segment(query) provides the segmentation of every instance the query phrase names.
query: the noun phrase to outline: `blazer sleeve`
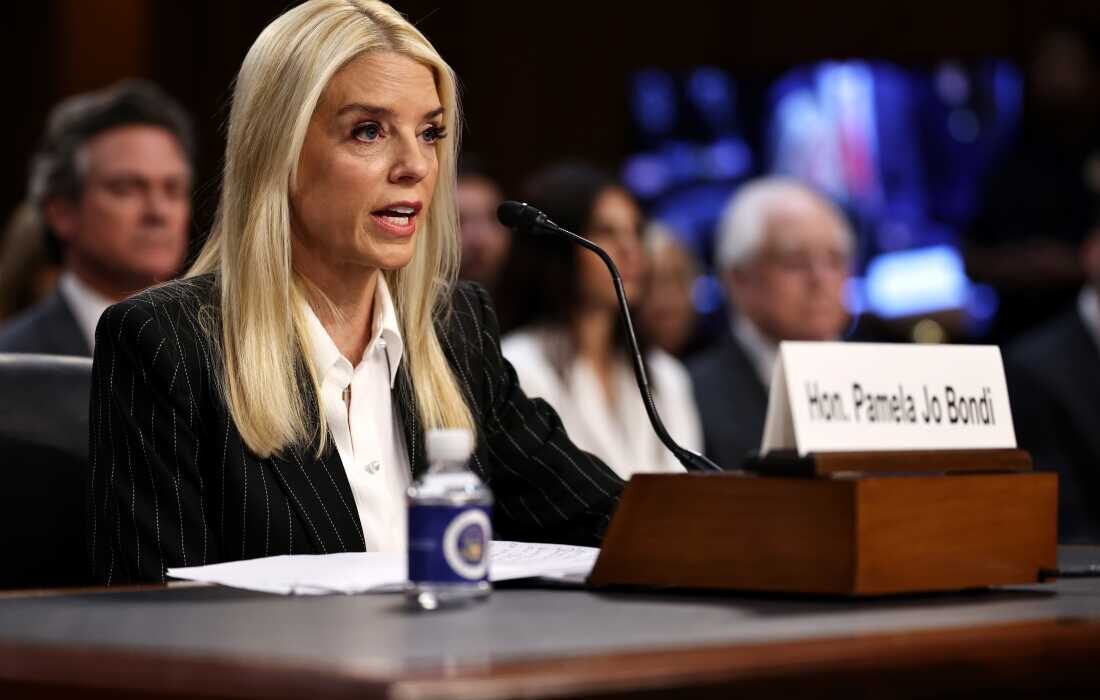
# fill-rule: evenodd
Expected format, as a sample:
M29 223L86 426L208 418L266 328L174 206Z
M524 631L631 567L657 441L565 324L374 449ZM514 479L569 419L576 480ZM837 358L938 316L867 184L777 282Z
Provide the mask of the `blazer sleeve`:
M476 360L466 363L467 372L480 365L482 375L475 384L483 389L475 398L478 408L482 439L489 463L487 472L495 501L495 518L498 535L505 539L598 545L621 495L624 482L598 458L581 450L570 441L558 415L544 400L528 398L521 388L514 369L501 353L498 322L487 292L478 285L465 285L473 291L459 295L474 325L467 345L479 353Z
M196 565L218 560L215 541L207 529L203 480L198 467L203 451L211 448L200 439L200 359L194 356L197 341L182 331L180 319L147 300L129 299L106 310L97 327L90 406L90 437L87 535L93 573L104 585L164 581L166 567Z

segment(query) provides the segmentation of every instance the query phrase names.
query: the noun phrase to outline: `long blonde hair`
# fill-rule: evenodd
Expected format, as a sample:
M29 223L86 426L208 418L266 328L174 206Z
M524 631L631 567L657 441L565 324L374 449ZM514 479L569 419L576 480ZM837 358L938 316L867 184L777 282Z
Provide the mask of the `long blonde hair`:
M425 427L473 427L473 418L442 349L432 322L449 311L449 291L456 278L459 254L455 192L459 110L454 73L422 34L389 5L375 0L310 0L281 15L264 29L249 51L237 77L230 116L220 204L211 235L187 276L214 273L220 290L219 306L209 330L220 353L218 372L227 406L247 447L264 458L295 444L309 444L319 437L322 450L329 430L322 411L315 410L319 384L308 358L309 336L300 307L306 296L292 266L289 188L297 174L297 163L311 117L326 86L337 71L364 52L383 50L401 53L432 69L444 113L444 127L456 137L439 142L438 149L439 175L429 211L411 262L403 269L383 272L395 302L405 346L405 362L413 384L419 418ZM310 374L313 396L302 395L302 369Z

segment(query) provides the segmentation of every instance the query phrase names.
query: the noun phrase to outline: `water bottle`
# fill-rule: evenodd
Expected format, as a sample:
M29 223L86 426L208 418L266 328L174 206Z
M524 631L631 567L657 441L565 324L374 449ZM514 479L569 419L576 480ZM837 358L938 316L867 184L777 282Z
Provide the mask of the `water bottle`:
M492 592L489 577L489 549L491 538L491 492L468 467L474 441L470 431L462 429L429 430L426 435L426 449L429 465L427 472L408 488L408 580L405 597L413 607L424 610L467 603L485 598Z

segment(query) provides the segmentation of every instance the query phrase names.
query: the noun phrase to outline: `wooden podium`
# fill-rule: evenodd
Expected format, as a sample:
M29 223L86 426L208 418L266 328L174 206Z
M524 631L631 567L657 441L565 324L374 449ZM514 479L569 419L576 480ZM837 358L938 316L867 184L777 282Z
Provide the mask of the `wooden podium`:
M966 451L825 453L803 457L776 453L748 463L749 471L736 473L636 474L628 483L588 583L596 587L619 586L664 587L859 596L941 591L1037 582L1041 570L1057 568L1057 475L1032 472L1029 454L1020 450L970 450Z

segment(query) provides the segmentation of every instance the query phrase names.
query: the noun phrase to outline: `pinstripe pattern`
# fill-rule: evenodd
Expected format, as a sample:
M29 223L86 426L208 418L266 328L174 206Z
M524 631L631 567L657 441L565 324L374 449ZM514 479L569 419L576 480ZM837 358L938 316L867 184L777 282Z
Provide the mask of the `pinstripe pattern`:
M107 309L97 329L90 422L89 555L96 577L108 584L164 580L164 568L289 553L321 553L363 549L363 537L351 490L334 448L317 460L313 446L292 446L276 457L260 459L246 448L218 392L210 348L198 325L199 310L217 300L211 277L199 277L145 292ZM466 282L456 286L452 314L438 328L442 346L480 426L473 467L492 488L496 499L494 525L499 538L597 545L620 495L623 482L597 459L571 445L555 412L543 401L528 399L521 391L513 369L500 354L498 325L485 291ZM425 470L423 440L408 374L402 366L393 394L396 418L402 422L414 476Z

